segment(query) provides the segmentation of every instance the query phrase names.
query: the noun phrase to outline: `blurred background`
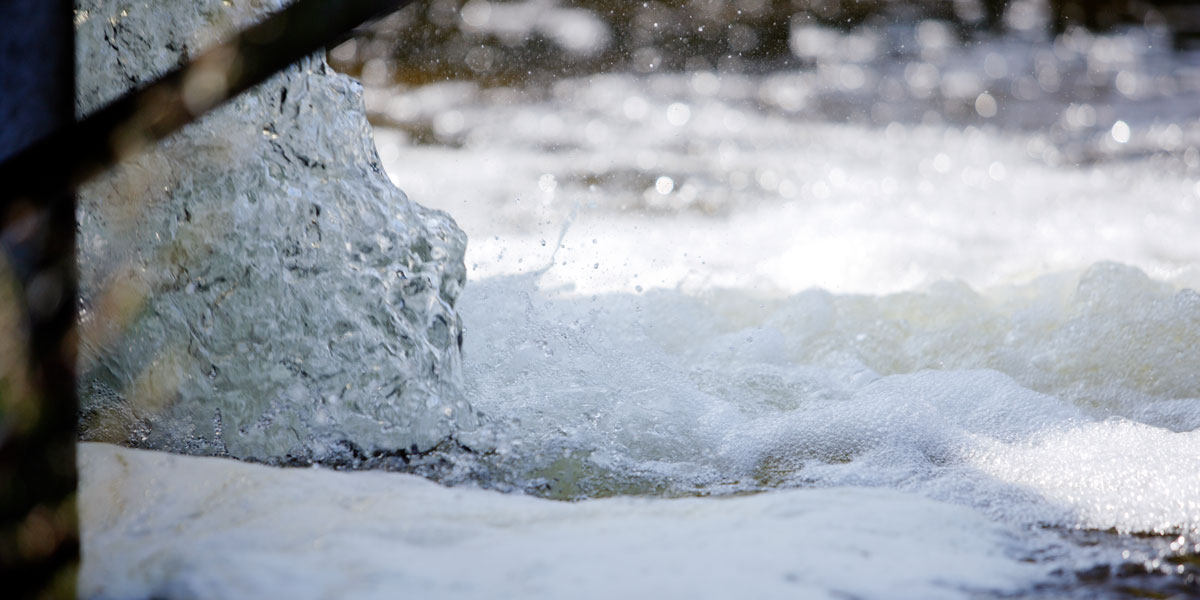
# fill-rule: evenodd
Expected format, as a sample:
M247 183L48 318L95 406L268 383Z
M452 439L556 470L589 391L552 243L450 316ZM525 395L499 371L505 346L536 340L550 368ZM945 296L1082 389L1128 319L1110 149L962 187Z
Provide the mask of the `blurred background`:
M702 0L653 2L436 0L393 15L330 52L331 64L362 79L381 157L394 181L417 201L448 210L468 231L481 275L523 271L540 262L538 240L552 240L571 214L707 215L724 219L750 207L789 207L814 230L761 232L753 238L763 253L718 267L713 256L677 261L654 281L673 286L687 275L738 286L753 271L772 289L794 292L814 284L834 291L889 292L948 278L989 285L1109 259L1129 262L1157 276L1174 277L1192 260L1162 235L1146 236L1145 217L1181 225L1200 195L1186 182L1200 175L1200 4L1176 0L790 0ZM576 263L608 266L586 276L596 289L630 289L646 265L615 270L599 245ZM823 267L785 262L767 268L773 255L817 253L832 262ZM810 239L805 249L763 243L781 236ZM953 258L982 252L992 262L966 267ZM942 209L954 211L935 235L928 219ZM1175 182L1169 190L1152 190L1163 174ZM866 217L833 216L857 209Z
M1031 33L1044 40L1077 27L1101 34L1136 25L1161 31L1175 47L1186 48L1200 32L1200 7L1188 0L675 0L643 2L592 0L435 0L395 14L364 32L357 40L338 49L332 57L335 64L372 82L418 83L448 78L468 78L494 83L544 83L548 77L609 71L651 72L716 68L722 71L754 71L818 65L822 45L810 35L814 27L841 31L887 31L926 20L942 24L947 38L938 42L962 44L1003 33ZM901 45L877 49L885 54L904 53Z

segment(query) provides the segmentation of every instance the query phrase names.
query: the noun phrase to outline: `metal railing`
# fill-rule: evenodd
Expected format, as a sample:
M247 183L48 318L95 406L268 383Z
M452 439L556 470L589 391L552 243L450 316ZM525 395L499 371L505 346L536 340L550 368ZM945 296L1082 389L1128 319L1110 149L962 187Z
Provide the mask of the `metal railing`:
M6 326L0 350L12 350L0 358L0 581L4 581L5 597L74 597L79 548L74 499L75 489L77 297L75 187L128 157L145 149L232 98L314 52L340 44L360 25L410 4L413 0L300 0L75 123L71 118L74 96L74 52L73 5L70 0L6 0L3 16L50 15L56 30L25 37L56 46L65 57L59 69L32 73L24 82L30 88L52 84L54 99L38 110L56 111L53 120L66 125L11 155L0 166L0 304L0 326ZM29 115L0 111L0 127ZM0 25L0 33L29 26L14 18ZM26 94L28 89L9 86L1 94ZM0 65L19 65L19 58Z

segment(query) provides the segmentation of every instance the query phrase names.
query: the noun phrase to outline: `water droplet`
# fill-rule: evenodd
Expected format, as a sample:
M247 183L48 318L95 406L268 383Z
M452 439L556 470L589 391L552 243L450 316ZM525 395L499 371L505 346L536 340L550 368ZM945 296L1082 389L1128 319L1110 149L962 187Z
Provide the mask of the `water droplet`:
M1118 120L1113 125L1110 132L1112 138L1119 144L1125 144L1130 140L1131 134L1131 130L1128 124L1122 120Z
M994 97L987 92L983 92L977 96L974 106L976 111L981 117L990 118L996 116L998 109L997 103Z
M673 179L667 176L660 176L655 183L655 187L659 194L665 195L670 194L673 190L675 185Z
M681 127L689 121L691 116L691 111L689 106L685 104L676 102L670 105L667 110L667 119L670 124L677 127Z

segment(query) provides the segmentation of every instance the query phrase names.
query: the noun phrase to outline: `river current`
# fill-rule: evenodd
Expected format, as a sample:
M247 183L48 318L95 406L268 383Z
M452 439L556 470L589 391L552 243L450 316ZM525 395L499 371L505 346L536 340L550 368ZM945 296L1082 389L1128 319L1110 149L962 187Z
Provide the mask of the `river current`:
M459 82L367 91L381 157L396 184L417 202L449 212L467 233L469 282L461 299L466 387L483 424L456 437L485 457L454 456L463 484L446 488L406 474L276 468L83 444L81 459L85 559L80 592L101 597L394 597L399 589L421 597L685 597L727 595L851 598L1076 597L1195 593L1200 529L1200 236L1200 58L1158 49L1154 36L1142 31L1099 37L1078 33L1050 45L1003 37L953 51L933 24L911 31L912 54L886 55L878 47L896 40L802 31L796 49L837 48L798 73L598 75L520 91Z

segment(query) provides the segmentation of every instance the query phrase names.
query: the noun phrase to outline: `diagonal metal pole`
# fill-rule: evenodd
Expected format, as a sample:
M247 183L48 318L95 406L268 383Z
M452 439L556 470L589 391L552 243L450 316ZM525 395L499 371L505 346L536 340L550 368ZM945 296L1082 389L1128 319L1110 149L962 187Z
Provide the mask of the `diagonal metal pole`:
M30 174L54 171L69 184L76 186L125 156L159 140L191 122L218 105L260 83L281 70L320 49L333 47L350 37L354 29L367 22L403 8L414 0L297 0L289 6L146 85L127 94L70 127L54 133L0 165L0 213L14 197L36 195L52 184Z

